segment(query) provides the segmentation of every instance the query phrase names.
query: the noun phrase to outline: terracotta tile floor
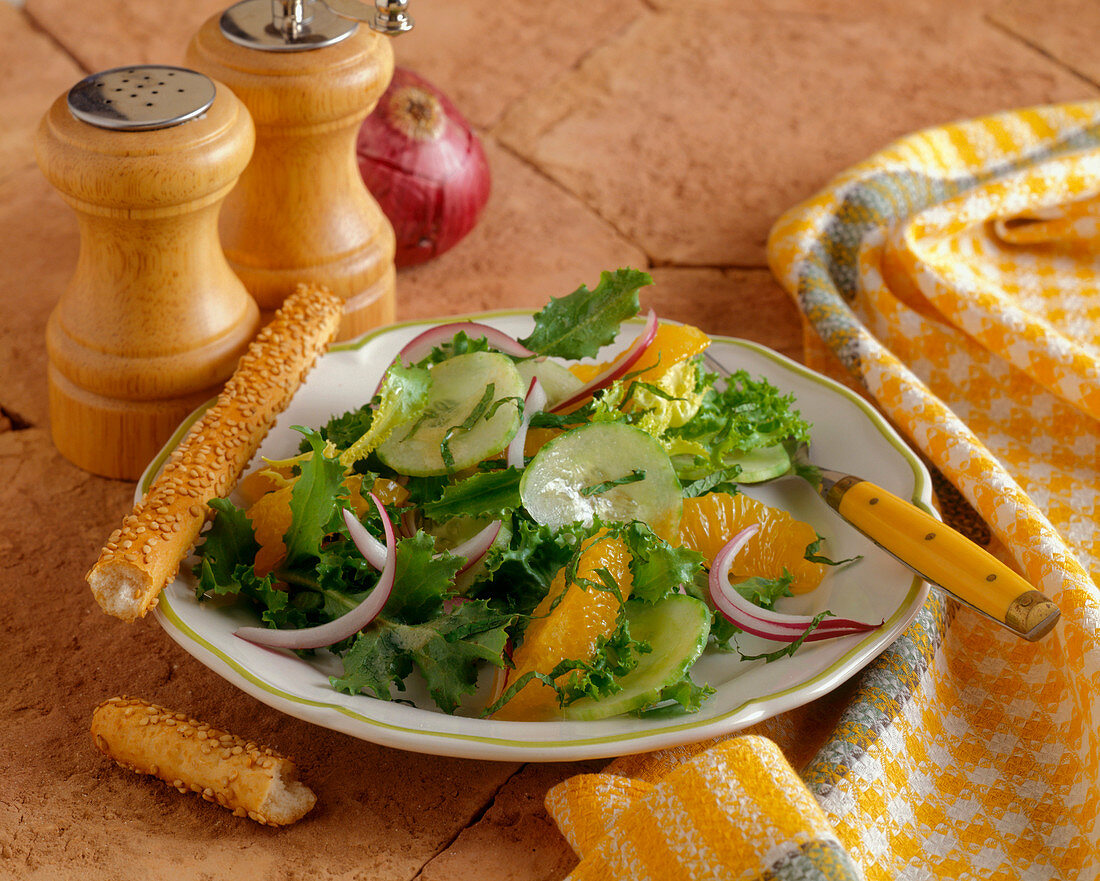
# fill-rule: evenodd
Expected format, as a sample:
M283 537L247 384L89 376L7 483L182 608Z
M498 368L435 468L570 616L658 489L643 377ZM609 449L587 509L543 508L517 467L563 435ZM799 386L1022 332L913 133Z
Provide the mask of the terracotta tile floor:
M150 622L131 627L103 618L81 579L98 546L128 507L131 485L88 476L63 461L50 446L45 399L44 323L77 258L74 218L34 166L32 133L49 103L88 71L137 62L179 63L192 32L225 0L173 3L27 0L24 7L0 3L0 348L0 728L0 877L226 877L531 881L564 878L575 860L541 808L543 792L558 779L594 765L525 766L444 759L384 749L290 720L244 697L189 658ZM919 0L901 5L809 0L592 0L582 5L521 0L411 0L419 28L394 44L399 62L423 73L448 92L482 133L494 174L494 192L482 224L459 248L435 262L399 274L399 315L413 317L539 304L619 264L649 267L658 285L648 297L665 314L718 332L749 337L797 357L801 339L795 310L764 268L764 241L776 214L858 159L912 129L1019 105L1097 97L1100 72L1093 36L1100 31L1100 6L1090 0ZM93 751L85 731L92 706L123 689L209 717L298 756L322 803L305 822L280 832L256 828L210 806L117 771Z

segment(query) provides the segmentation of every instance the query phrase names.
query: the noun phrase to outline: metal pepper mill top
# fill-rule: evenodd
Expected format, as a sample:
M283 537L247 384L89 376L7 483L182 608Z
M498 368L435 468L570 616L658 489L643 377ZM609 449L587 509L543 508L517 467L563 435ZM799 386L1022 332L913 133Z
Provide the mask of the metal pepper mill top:
M407 0L378 0L373 8L356 0L245 0L224 11L220 20L221 29L228 39L243 46L268 51L298 51L322 48L341 41L354 33L359 22L366 23L372 30L391 36L411 30L414 23L407 11Z
M34 147L43 173L78 215L81 247L75 271L50 317L46 332L51 431L57 449L78 466L104 476L135 479L190 411L217 393L260 325L258 308L224 258L218 235L218 210L251 156L255 131L246 109L230 90L195 71L177 67L137 65L91 75L57 98L39 126Z
M270 314L301 281L325 284L345 300L345 317L338 337L346 339L394 319L394 233L360 176L355 151L358 129L388 85L393 69L393 54L387 36L411 29L406 0L377 0L373 6L352 0L244 0L208 20L190 42L187 64L227 84L249 109L256 126L256 145L252 161L227 199L220 226L226 257L264 313Z

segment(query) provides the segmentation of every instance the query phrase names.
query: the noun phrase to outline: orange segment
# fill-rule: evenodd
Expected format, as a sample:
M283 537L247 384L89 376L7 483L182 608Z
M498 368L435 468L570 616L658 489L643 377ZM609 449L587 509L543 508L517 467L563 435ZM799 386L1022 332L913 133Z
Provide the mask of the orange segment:
M289 469L283 469L267 466L251 473L240 480L236 487L236 491L241 497L245 506L249 507L264 495L286 485L288 481L292 480Z
M254 567L257 574L262 577L273 570L285 556L286 548L283 538L291 526L292 518L290 503L294 482L263 494L247 508L246 515L252 522L256 541L261 547L256 557ZM344 479L343 484L348 491L350 506L360 518L374 509L369 499L364 497L360 491L361 480L358 475L352 475ZM400 504L409 494L403 487L389 479L377 478L371 489L384 504ZM258 479L254 485L260 486Z
M524 455L527 457L532 457L547 443L562 433L561 429L549 428L530 428L527 433L524 444Z
M637 363L631 367L630 373L642 372L637 378L645 382L654 383L673 365L704 351L710 343L709 337L700 330L689 325L683 325L660 323L654 340L643 352ZM577 378L586 383L623 358L621 353L614 361L597 365L587 364L574 364L568 368Z
M792 517L789 513L773 508L742 494L711 493L704 496L684 500L680 529L680 544L703 554L709 562L739 530L756 523L761 527L736 556L729 571L734 581L754 576L778 578L786 567L793 576L791 591L796 594L808 592L820 584L826 569L825 565L804 560L805 549L818 538L813 527Z
M547 596L538 606L524 636L524 640L512 657L516 667L509 671L501 692L529 671L549 672L564 658L589 660L595 652L598 637L611 635L615 628L620 607L619 599L608 592L571 583L566 589L564 569L556 577ZM632 586L629 551L623 541L598 534L586 541L577 570L578 578L599 582L598 569L606 568L619 586L624 600L628 597ZM493 716L497 719L529 721L552 719L558 716L556 691L538 680L532 680Z
M392 505L399 506L403 504L410 494L401 484L387 478L378 477L374 482L371 490L384 505ZM362 516L369 510L373 510L373 505L369 504L369 499L364 499L359 490L361 482L358 476L353 475L344 480L344 486L348 489L350 497L357 515Z
M256 574L262 577L272 571L286 554L286 547L283 541L283 537L289 529L292 521L290 500L294 484L290 484L262 496L247 509L246 515L252 522L256 540L261 547L256 556L254 567Z

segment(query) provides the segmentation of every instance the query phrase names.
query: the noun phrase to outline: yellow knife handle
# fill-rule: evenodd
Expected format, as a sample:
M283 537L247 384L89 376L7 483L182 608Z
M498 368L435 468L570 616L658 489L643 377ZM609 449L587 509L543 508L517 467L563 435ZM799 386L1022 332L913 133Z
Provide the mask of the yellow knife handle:
M878 545L928 581L939 586L958 599L995 619L1026 639L1034 641L1049 633L1060 616L1058 607L1013 570L961 534L917 507L870 482L854 476L823 472L827 478L822 485L822 496L840 515Z

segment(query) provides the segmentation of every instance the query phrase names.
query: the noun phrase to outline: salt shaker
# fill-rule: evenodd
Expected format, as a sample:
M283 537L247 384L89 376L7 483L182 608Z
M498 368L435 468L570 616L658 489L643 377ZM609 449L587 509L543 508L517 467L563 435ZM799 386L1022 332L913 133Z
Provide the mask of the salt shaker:
M48 321L47 335L50 414L53 442L64 456L83 469L109 477L135 479L187 414L217 393L261 323L257 306L222 254L217 227L219 208L251 157L255 132L246 108L229 89L192 70L171 66L141 65L108 70L88 77L54 102L36 131L36 154L43 173L78 215L80 248L76 270Z
M229 85L249 109L257 130L255 153L237 188L228 197L221 221L222 242L230 263L266 315L272 313L300 282L323 283L346 302L339 336L342 340L394 319L394 231L362 181L355 156L355 142L361 124L389 84L394 62L388 39L373 28L397 33L412 25L403 11L404 0L381 1L379 10L351 0L245 0L204 22L187 51L188 64ZM372 28L363 28L329 8L370 21Z

